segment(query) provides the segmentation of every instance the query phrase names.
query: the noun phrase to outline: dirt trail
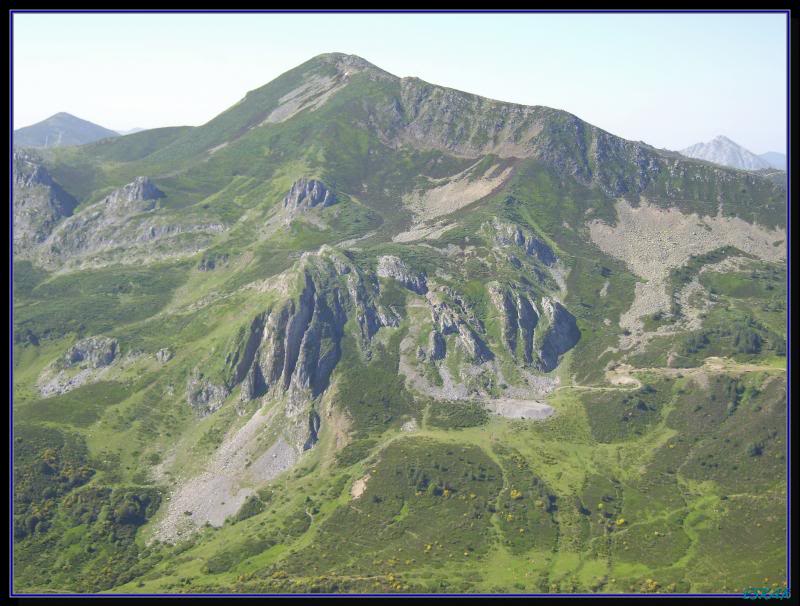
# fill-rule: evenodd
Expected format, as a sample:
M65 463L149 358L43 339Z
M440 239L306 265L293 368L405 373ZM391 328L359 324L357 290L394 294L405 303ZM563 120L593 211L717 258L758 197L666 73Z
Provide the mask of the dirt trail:
M628 386L641 387L641 381L633 376L632 373L646 372L659 374L667 377L691 376L709 373L735 373L740 374L750 372L761 372L782 373L787 372L785 368L762 364L740 363L730 359L713 356L705 359L702 366L689 368L653 367L635 368L627 364L622 364L606 372L606 379L614 385L621 387Z

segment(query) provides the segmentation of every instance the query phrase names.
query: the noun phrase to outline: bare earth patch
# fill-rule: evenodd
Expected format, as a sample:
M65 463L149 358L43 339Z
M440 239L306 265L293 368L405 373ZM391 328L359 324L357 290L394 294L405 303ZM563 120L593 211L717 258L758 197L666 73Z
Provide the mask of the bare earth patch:
M613 385L623 387L641 387L641 382L630 374L634 369L633 367L627 364L621 364L605 372L606 380Z
M346 76L341 75L337 78L321 76L315 76L308 78L306 82L279 99L279 104L259 126L267 124L284 122L301 111L307 109L314 110L320 107L336 92L346 86L347 80Z
M395 242L408 242L425 239L433 240L437 239L457 225L455 224L445 224L441 221L431 225L417 224L408 230L395 235L392 239Z
M486 409L505 418L520 419L542 420L548 418L553 415L554 409L550 406L541 402L533 400L521 400L502 398L485 402Z
M363 477L355 481L351 489L351 496L353 499L357 499L361 497L365 490L370 477L369 473Z
M430 179L431 189L417 190L403 197L403 203L415 214L416 224L410 231L418 230L424 227L421 223L449 214L489 195L509 178L513 167L508 165L504 170L500 163L489 168L481 175L474 174L477 163L452 177L441 179Z

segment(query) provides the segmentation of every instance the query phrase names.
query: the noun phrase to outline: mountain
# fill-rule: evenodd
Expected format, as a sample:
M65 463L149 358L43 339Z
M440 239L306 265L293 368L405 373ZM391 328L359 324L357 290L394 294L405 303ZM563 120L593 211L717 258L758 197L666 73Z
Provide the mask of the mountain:
M61 112L35 124L15 130L13 135L14 145L18 147L45 148L81 145L103 139L120 136L117 132L79 118L67 113Z
M758 156L763 160L768 163L770 167L781 170L785 171L787 166L787 162L786 155L778 152L767 152Z
M562 110L506 103L391 74L356 56L333 53L315 57L253 92L203 126L154 129L85 145L16 152L14 159L14 584L32 592L217 593L368 592L740 592L756 579L785 577L786 267L786 191L777 179L699 161L615 136Z
M704 160L725 166L746 170L757 170L773 167L765 158L758 156L724 136L719 135L708 143L698 143L680 151L683 156Z
M146 130L146 129L138 127L134 127L134 128L127 130L122 131L118 131L119 135L127 135L132 134Z

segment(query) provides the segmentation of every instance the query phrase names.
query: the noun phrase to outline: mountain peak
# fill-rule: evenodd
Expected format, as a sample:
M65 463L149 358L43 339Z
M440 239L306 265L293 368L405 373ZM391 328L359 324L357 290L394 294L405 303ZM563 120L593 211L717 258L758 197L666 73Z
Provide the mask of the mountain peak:
M770 168L770 163L723 135L718 135L708 143L698 143L679 151L682 155L692 158L708 161L725 166L746 170L757 170Z
M341 73L350 75L354 73L363 72L368 72L372 74L395 79L397 77L389 73L363 58L357 55L338 52L322 53L312 58L308 63L322 63L330 65L336 68Z
M80 118L66 112L59 112L37 123L14 131L13 140L15 146L40 148L81 145L103 139L120 136L117 132Z

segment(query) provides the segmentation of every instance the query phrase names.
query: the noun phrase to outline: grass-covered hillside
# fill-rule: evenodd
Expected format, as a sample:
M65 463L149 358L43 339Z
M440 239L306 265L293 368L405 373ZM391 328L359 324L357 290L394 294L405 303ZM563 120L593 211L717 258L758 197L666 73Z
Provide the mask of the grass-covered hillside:
M263 86L203 126L156 129L81 146L15 151L13 300L14 589L23 593L301 593L305 592L648 593L738 593L752 586L781 585L786 578L786 194L768 177L683 158L611 135L562 111L507 104L387 73L357 57L332 54L317 57Z

